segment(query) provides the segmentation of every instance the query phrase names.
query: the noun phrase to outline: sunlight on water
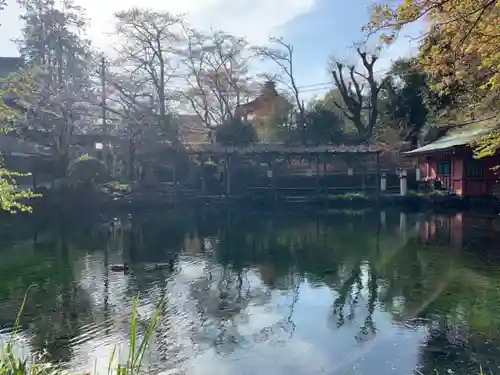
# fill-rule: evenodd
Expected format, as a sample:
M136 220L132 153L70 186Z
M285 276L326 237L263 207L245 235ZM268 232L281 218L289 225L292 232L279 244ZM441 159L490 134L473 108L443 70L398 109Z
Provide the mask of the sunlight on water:
M139 332L144 332L159 300L165 299L166 303L151 341L144 367L155 373L170 374L344 374L353 370L357 374L411 374L416 367L422 370L437 369L463 375L480 364L495 369L500 353L496 337L500 327L497 309L500 304L500 262L487 249L494 241L498 219L480 219L459 214L444 216L411 215L397 212L369 212L353 215L331 212L323 217L295 216L285 213L245 215L205 213L201 215L145 215L115 220L111 230L97 220L94 227L73 225L63 232L53 230L38 234L37 243L30 241L29 233L21 233L14 246L0 248L5 260L0 267L0 312L2 321L0 337L5 341L26 288L33 283L39 285L31 290L22 323L20 354L46 349L51 356L73 370L106 372L115 347L122 362L127 356L132 299L139 294ZM111 272L111 264L130 264L130 272ZM482 254L476 251L480 238L485 241Z

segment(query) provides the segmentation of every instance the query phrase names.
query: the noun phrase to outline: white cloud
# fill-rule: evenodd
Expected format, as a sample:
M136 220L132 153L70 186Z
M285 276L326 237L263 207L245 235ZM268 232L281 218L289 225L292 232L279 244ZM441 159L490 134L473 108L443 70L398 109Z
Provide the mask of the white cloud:
M90 38L97 47L104 49L109 48L112 39L108 37L113 31L113 14L117 11L124 10L134 6L150 8L160 11L166 11L176 14L185 14L188 21L194 26L201 29L215 28L229 32L238 36L247 37L251 43L264 43L269 35L281 34L279 29L298 16L312 11L318 0L289 0L283 6L283 0L166 0L162 1L154 0L127 0L113 1L91 0L76 0L76 3L86 9L86 16L91 20L88 32ZM19 7L13 2L0 15L0 55L16 55L16 46L9 40L18 36L22 25L18 17L20 13Z
M91 0L79 0L79 4L87 9L87 14L92 21L92 26L89 32L91 39L103 48L107 38L102 37L113 31L113 14L117 11L126 9L135 6L150 8L160 11L166 11L176 14L184 14L189 22L195 27L202 29L212 28L226 31L236 35L248 38L251 43L264 43L269 35L279 33L280 28L298 16L312 10L317 0L289 0L284 8L282 0L186 0L182 1L176 0L168 0L160 2L156 0L123 0L118 2Z
M19 55L16 44L10 40L18 38L21 36L22 21L19 20L20 8L14 1L9 1L7 7L2 11L0 11L0 56L17 56Z

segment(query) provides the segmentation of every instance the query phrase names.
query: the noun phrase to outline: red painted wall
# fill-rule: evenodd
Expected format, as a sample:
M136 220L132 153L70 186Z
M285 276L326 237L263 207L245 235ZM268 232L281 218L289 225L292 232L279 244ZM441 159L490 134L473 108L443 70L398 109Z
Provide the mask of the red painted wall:
M498 172L493 170L494 167L500 165L500 155L497 155L487 158L482 159L484 167L484 178L477 178L465 177L465 183L466 195L473 196L492 195L498 182L499 178ZM473 157L470 155L464 155L465 163Z
M475 178L471 177L467 177L467 163L473 160L473 156L471 150L467 149L456 149L453 154L438 154L426 156L419 159L419 167L421 171L422 180L426 177L435 179L436 175L437 163L440 161L450 161L451 165L451 187L457 194L467 196L477 196L492 195L495 190L500 194L500 170L494 171L492 168L500 165L500 154L488 158L480 159L484 166L484 176Z
M463 195L464 191L464 164L462 158L458 157L451 157L451 188L459 195Z

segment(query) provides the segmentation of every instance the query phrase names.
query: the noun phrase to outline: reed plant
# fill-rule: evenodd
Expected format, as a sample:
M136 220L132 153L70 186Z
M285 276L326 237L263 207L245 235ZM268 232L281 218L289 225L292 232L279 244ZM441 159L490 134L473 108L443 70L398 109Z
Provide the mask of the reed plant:
M9 339L6 343L0 343L0 375L78 375L58 364L50 361L47 353L36 353L24 358L16 354L14 349L20 327L21 320L25 306L27 302L27 298L30 287L25 294L23 301L16 318ZM163 299L158 303L150 321L146 328L143 336L139 337L138 316L139 297L138 296L133 299L130 333L127 359L123 364L117 356L117 347L115 346L113 350L108 364L107 375L136 375L144 372L142 367L148 346L151 340L164 304ZM94 372L80 375L99 375L95 369ZM118 359L118 364L114 365L115 359Z

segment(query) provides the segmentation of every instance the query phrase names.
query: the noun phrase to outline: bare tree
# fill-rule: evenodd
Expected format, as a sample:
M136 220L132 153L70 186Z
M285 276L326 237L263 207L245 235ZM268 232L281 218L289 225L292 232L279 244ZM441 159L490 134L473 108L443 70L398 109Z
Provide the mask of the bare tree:
M4 9L7 4L5 0L0 0L0 11L4 10Z
M131 79L140 83L143 90L148 91L150 99L157 107L159 126L165 130L167 124L167 115L169 102L172 98L168 86L171 80L175 77L179 64L178 56L180 45L183 39L181 32L182 19L167 12L158 12L147 9L132 8L132 9L114 14L117 20L117 34L123 40L117 51L120 58L119 64L124 73Z
M250 48L246 40L220 31L214 31L209 34L204 34L192 29L185 28L187 42L183 63L187 89L180 94L188 106L200 119L207 128L212 129L216 126L232 119L236 108L249 97L253 89L252 79L249 74L249 61L251 57Z
M385 79L378 82L375 76L374 66L379 57L375 54L369 54L361 49L356 47L356 51L361 61L363 71L359 71L354 64L350 65L345 64L339 61L333 61L331 70L336 88L340 94L341 100L333 100L334 105L342 112L345 117L351 121L356 128L359 136L364 140L368 140L373 134L379 113L378 108L378 99L379 93L384 84Z
M157 126L158 118L157 107L154 101L154 96L151 92L151 87L146 79L140 75L141 71L129 72L121 71L106 75L106 82L107 86L112 88L112 94L107 97L106 106L109 122L116 124L116 132L121 135L123 139L127 139L128 143L125 154L129 180L133 181L135 176L134 168L137 153L139 145L145 145L150 152L151 146L157 144L162 145L172 137L169 127L165 128ZM166 118L169 119L168 113Z
M277 81L283 85L288 89L289 93L292 98L297 109L297 126L300 131L304 130L306 126L306 109L303 101L300 96L300 91L295 76L294 49L293 45L286 42L281 38L271 37L269 40L269 46L256 48L255 50L258 56L271 60L279 67L280 71L278 75L273 76L272 80Z
M74 133L84 128L86 123L92 122L96 113L96 106L93 100L91 75L94 68L90 43L85 38L86 21L81 14L81 8L73 5L71 1L64 1L60 10L52 1L32 0L18 0L24 10L22 18L25 23L21 39L17 41L24 57L39 69L28 68L24 77L30 76L32 86L30 90L24 90L18 93L22 102L26 103L29 109L28 120L20 131L21 135L49 145L58 164L57 174L64 175L71 157L71 147Z

